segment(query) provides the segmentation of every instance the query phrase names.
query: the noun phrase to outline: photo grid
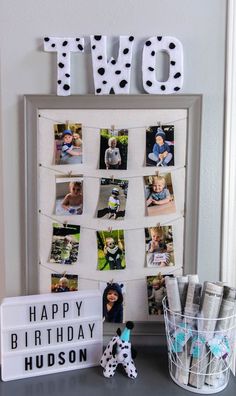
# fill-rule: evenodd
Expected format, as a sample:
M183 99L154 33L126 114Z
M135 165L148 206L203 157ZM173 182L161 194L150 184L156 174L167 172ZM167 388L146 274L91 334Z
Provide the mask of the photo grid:
M159 219L163 215L174 214L176 211L174 190L172 182L172 173L166 169L175 164L175 154L174 125L158 125L146 128L146 167L159 167L158 173L143 176L145 203L146 211L145 216ZM104 176L99 179L99 194L95 218L108 221L116 221L125 220L127 198L129 194L128 149L129 134L128 129L99 129L100 143L99 170L125 170L127 177L118 178L113 176L109 177ZM83 214L84 176L73 172L67 176L66 170L64 176L56 175L55 180L55 196L54 215L72 218L76 224L68 224L67 220L63 223L59 221L52 224L51 248L49 258L49 263L55 265L68 265L79 264L80 224L79 217ZM144 228L145 260L144 267L153 268L154 273L144 278L147 295L146 305L149 316L159 316L163 314L161 302L166 293L165 284L165 276L162 272L162 268L175 267L175 250L172 225L155 225L155 221L153 226ZM129 267L126 261L125 248L125 229L107 229L95 230L97 241L97 271L108 271L117 275ZM76 166L83 163L83 132L82 123L64 123L54 125L53 129L54 139L54 165L71 165L76 171ZM125 316L125 296L129 285L123 281L112 279L110 282L100 281L99 287L102 292L103 304L103 322L123 323ZM51 293L78 291L78 274L56 271L51 274ZM173 276L170 271L167 276Z

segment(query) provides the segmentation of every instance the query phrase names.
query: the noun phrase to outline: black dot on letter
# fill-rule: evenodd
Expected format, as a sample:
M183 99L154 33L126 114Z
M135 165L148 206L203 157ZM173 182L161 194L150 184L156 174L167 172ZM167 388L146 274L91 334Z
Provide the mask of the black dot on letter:
M107 80L106 82L105 80L101 83L106 84L107 84Z
M154 68L150 67L148 67L149 72L150 71L154 71Z
M70 76L70 74L66 73L65 75L68 79Z
M157 36L157 40L160 41L162 40L162 36Z
M61 68L65 67L63 66L65 65L61 62L57 65Z
M105 71L105 69L104 68L100 68L97 70L100 75L104 75Z
M68 43L68 41L64 41L62 44L62 46L66 46Z
M102 60L103 57L101 55L97 57L98 60Z
M65 89L66 91L70 89L70 86L67 84L66 83L63 87L64 91Z
M114 73L118 75L122 73L121 72L120 70L116 70L118 71L114 71L116 72Z
M151 45L151 41L146 41L146 46L150 46Z
M101 89L100 88L96 90L96 93L100 93L101 91ZM107 360L109 360L108 358Z
M50 41L50 38L49 37L45 37L44 40L46 42Z
M62 57L66 57L66 53L61 54L64 56Z
M165 85L161 85L161 87L160 87L163 92L166 88Z
M127 63L125 64L126 68L130 68L131 64L129 63Z
M80 38L76 38L77 43L79 40L80 42Z
M127 82L126 80L122 80L119 85L120 85L121 88L124 88L126 86Z
M117 63L115 62L117 61L113 60L110 62L114 65Z
M80 44L78 44L78 49L81 51L83 51L83 46Z
M152 51L151 54L151 56L155 56L155 51Z
M181 89L179 87L175 87L174 90L175 91L179 91Z
M130 40L132 42L134 39L133 35L132 37L131 35L129 38L129 42Z
M146 84L150 87L152 86L152 82L148 80L147 82L146 80Z
M92 49L95 50L96 48L95 44L94 46L93 44Z
M175 78L179 78L181 76L181 72L180 74L179 72L175 74L174 77Z
M57 81L59 85L61 84L61 80L59 80Z
M53 44L50 46L54 48L54 47L57 45Z
M96 41L100 41L102 37L101 35L95 35L94 38Z
M175 61L171 61L170 63L173 67L176 63Z
M123 51L123 54L127 54L129 51L128 47L127 49L126 47Z
M175 44L174 43L170 43L169 46L170 49L174 49L175 48Z

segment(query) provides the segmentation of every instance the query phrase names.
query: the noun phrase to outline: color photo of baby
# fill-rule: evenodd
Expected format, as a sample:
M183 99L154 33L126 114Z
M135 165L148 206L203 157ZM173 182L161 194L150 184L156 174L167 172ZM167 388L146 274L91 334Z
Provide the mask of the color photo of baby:
M53 223L53 230L51 252L49 261L50 263L67 264L72 264L76 262L78 258L79 245L80 237L80 226L68 224L64 225L56 223Z
M114 220L120 220L124 219L125 214L126 202L128 191L128 181L126 180L106 178L102 178L100 181L100 192L98 206L97 217L102 218Z
M161 174L159 173L158 175L144 176L145 190L147 213L148 216L166 215L176 212L171 175L171 173L165 173Z
M82 136L82 124L77 123L73 124L67 124L69 125L63 124L55 124L54 127L55 147L54 151L55 163L57 165L80 164L83 162L83 155L82 151L83 147Z
M54 293L58 293L72 291L78 291L78 275L66 274L51 274L51 292Z
M164 125L162 126L153 126L147 129L146 134L146 166L174 166L174 125Z
M128 130L124 129L118 130L100 129L100 162L99 169L115 170L122 169L127 169L128 144Z
M101 271L104 270L121 270L125 269L126 265L125 258L125 252L124 231L122 230L113 230L109 231L97 231L98 255L98 265L97 269Z
M173 266L175 265L174 254L173 239L173 235L172 226L161 226L157 227L145 228L146 250L146 259L147 267L160 267Z
M64 178L56 177L56 193L55 214L58 215L81 215L83 212L83 179L81 175L76 177L70 178Z

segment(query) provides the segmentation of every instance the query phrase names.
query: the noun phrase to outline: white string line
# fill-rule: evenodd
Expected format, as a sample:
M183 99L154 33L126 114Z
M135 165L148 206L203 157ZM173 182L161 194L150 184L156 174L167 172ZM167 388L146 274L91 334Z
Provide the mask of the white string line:
M65 126L68 122L72 124L81 124L81 122L68 120L64 121L64 122L49 118L50 117L41 116L43 115L39 114L38 117L41 118L51 121L52 121L58 124L65 124ZM147 129L153 126L154 125L148 126L147 125L143 126L121 127L112 129L113 130L117 131L127 129L127 130L134 129ZM99 130L102 129L111 129L110 127L95 126L91 126L85 125L82 124L82 128ZM163 123L160 124L162 125L167 125L175 123L180 121L187 120L187 117L183 117L185 118L176 119L171 121L166 121Z
M43 213L39 208L39 214L43 216L52 220L52 221L64 226L68 224L68 220L67 220L63 222L45 213ZM184 214L183 216L179 216L179 217L166 222L161 222L163 223L157 222L154 226L150 226L152 227L157 226L159 227L167 225L172 225L172 223L184 218ZM104 228L100 230L99 230L96 228L94 228L78 224L81 228L97 231L104 231ZM151 227L146 227L142 226L143 227L129 228L125 228L124 231L129 231L142 229L149 228ZM112 227L108 227L108 231L111 230L112 232ZM123 230L123 229L124 228L120 229ZM72 224L75 225L77 224Z
M81 172L82 172L84 177L94 179L102 179L106 178L117 179L128 179L144 177L153 176L151 175L141 175L129 176L123 175L125 176L114 177L116 175L112 175L113 177L106 176L96 176L88 175L81 170ZM61 171L57 169L46 166L39 162L38 166L56 173L62 174L66 177L73 177L78 176L73 174L72 175L72 171L66 172ZM174 172L178 170L185 169L187 165L185 165L177 167L173 167L173 169L170 168L172 167L150 167L150 169L152 168L156 169L156 172L158 172L162 173L163 170L165 170L169 169L169 172L165 172L168 173ZM100 170L104 171L104 169L97 169L95 170ZM119 170L122 171L126 171L124 170Z
M39 261L39 265L53 273L59 274L60 275L64 274L65 276L68 275L77 275L70 272L64 271L62 271L60 272L50 268L42 263L43 262ZM82 277L78 275L79 279L84 280L92 281L97 282L107 282L104 280L99 280L95 278L92 278ZM142 281L146 278L142 278L124 279L121 280L121 282L128 282L126 283L137 281ZM174 273L184 268L181 266L169 271L169 272L162 274L163 275L169 275ZM154 275L146 275L149 276L156 276ZM97 270L100 272L103 272L101 271ZM111 280L114 281L114 279ZM158 271L158 268L157 269Z

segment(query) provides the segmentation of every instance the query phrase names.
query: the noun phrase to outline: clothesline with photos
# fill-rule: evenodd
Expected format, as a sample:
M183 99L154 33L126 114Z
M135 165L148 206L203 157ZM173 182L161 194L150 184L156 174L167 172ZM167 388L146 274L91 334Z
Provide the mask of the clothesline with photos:
M38 117L44 119L57 123L62 125L71 123L72 124L76 124L81 122L77 121L69 120L60 121L38 114ZM124 129L144 129L149 127L148 125L140 126L119 127L119 128L112 125L111 128L115 131L116 131ZM83 128L90 129L98 130L101 129L106 129L109 127L105 126L95 126L83 125ZM164 125L172 124L178 122L183 121L187 119L187 117L183 117L181 118L169 121L165 121L163 124ZM163 125L162 124L159 120L155 123L159 126Z
M57 274L61 276L73 275L75 274L69 271L57 271L49 267L44 264L42 264L42 261L39 261L39 265L43 268L47 269L49 271ZM165 272L165 276L167 276L177 272L183 269L183 266L179 266L181 267L177 267L167 272ZM131 282L143 281L145 277L139 278L126 279L122 279L122 282L130 283ZM97 278L86 277L80 276L78 275L81 280L91 281L95 282L99 282L102 280L98 280ZM109 280L109 283L112 283L116 280L113 278Z
M49 171L56 175L56 185L51 183L48 191L44 187L40 190L41 198L39 208L39 215L51 220L50 228L45 229L45 221L40 221L43 240L51 240L51 247L49 257L45 257L46 250L40 251L38 265L51 273L51 292L73 291L78 289L78 281L89 281L99 284L106 284L109 276L115 278L115 284L120 283L139 282L140 293L144 293L144 280L149 294L151 289L156 289L158 284L158 294L164 293L164 277L183 271L182 243L185 212L182 199L176 200L174 195L179 196L180 188L184 191L184 174L186 155L185 151L186 137L186 117L172 117L172 121L152 122L145 126L142 121L127 127L86 125L82 123L69 120L61 121L39 114L39 118L54 123L50 127L54 133L54 144L50 133L50 145L47 139L48 122L39 124L39 147L43 149L38 161L41 180L49 180ZM128 131L137 129L141 133L146 133L146 166L154 168L148 174L144 164L133 166L133 154L128 161L129 154L128 145L132 138ZM94 223L87 216L87 211L83 212L84 190L91 208L94 201L88 193L96 185L92 181L87 184L86 179L100 180L100 190ZM90 157L89 168L84 160L83 153L84 143L97 151L98 143L92 134L87 134L83 142L84 130L90 130L100 133L100 149L99 168L95 157ZM136 233L140 248L140 252L135 260L131 254L132 248L130 230L142 230ZM149 295L148 302L149 314L159 314L160 308ZM132 216L135 208L143 208L145 202L147 213L139 218ZM51 212L51 201L45 200L45 194L55 195L54 212ZM141 184L136 186L129 179L144 179L144 201ZM68 272L63 265L89 263L79 271L77 266L71 266ZM135 138L135 148L143 152L143 141ZM85 239L93 243L90 256L84 246ZM113 275L96 276L95 271L111 271ZM134 267L138 270L136 279L131 274ZM135 193L135 206L128 196ZM126 201L131 214L126 217ZM140 257L145 250L145 264ZM60 168L56 165L66 165L71 167ZM55 263L63 266L55 270ZM42 280L48 275L42 272ZM102 218L110 223L96 220ZM86 230L95 231L89 235ZM150 219L144 222L143 216ZM183 124L174 125L182 120ZM175 127L178 132L175 139ZM177 176L172 173L179 171ZM77 169L74 165L80 165ZM122 224L121 219L126 221Z
M184 212L182 215L177 217L177 218L172 219L165 222L158 222L152 225L154 226L151 227L160 227L171 224L178 221L179 220L184 218ZM56 218L45 213L43 213L39 208L39 214L65 227L67 226L68 222L68 220L60 221ZM140 227L130 228L125 228L125 229L122 226L122 230L126 231L130 231L144 229L144 226ZM86 226L81 224L76 224L82 228L90 230L98 231L98 229L93 227ZM111 232L113 229L110 225L107 229L107 231ZM118 227L116 227L116 230L118 230ZM101 229L104 230L104 227ZM79 217L80 219L80 216L76 216Z
M45 169L52 171L52 172L64 175L66 177L76 177L78 173L74 174L73 173L71 170L67 172L59 170L59 169L48 167L41 163L39 163L38 166ZM95 179L106 178L110 178L114 180L116 178L114 174L110 175L111 176L107 175L97 176L86 174L87 173L85 170L81 170L81 171L86 178ZM124 175L118 177L122 179L124 178L127 179L131 179L136 178L145 177L145 175L135 175L129 176ZM184 166L175 167L167 168L172 172L174 172L186 168L186 165L182 165ZM158 171L155 172L158 173ZM79 175L82 176L82 175L83 174Z

